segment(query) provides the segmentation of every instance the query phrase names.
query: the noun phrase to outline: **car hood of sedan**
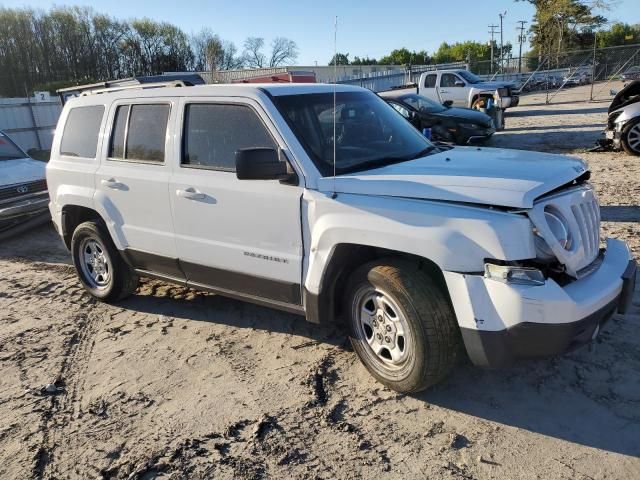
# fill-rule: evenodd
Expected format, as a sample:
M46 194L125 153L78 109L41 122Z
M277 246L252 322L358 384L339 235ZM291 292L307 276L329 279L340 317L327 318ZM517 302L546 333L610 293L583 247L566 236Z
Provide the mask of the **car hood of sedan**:
M579 159L565 156L516 150L485 148L457 147L453 149L413 160L365 171L329 177L323 177L318 182L319 190L325 192L397 197L457 202L516 208L531 208L536 198L570 182L587 171L586 163Z
M23 159L0 160L0 187L17 184L43 180L45 177L46 163L29 158L21 158Z

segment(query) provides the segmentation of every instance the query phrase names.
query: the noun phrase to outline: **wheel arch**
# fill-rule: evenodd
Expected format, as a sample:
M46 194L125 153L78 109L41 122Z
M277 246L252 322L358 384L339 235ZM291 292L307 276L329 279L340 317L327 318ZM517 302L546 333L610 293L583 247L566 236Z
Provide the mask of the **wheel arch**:
M471 99L469 107L472 107L475 101L482 97L484 97L488 99L493 97L492 93L486 92L478 92L473 95Z
M87 221L96 220L104 221L103 219L97 211L91 208L84 206L72 204L63 205L61 212L61 220L62 236L64 243L69 250L71 247L71 239L76 228L82 223Z
M318 294L311 293L305 287L303 294L307 320L314 323L323 324L341 321L344 289L350 274L358 267L371 260L386 258L400 258L417 264L421 270L426 271L442 288L444 293L448 295L448 291L443 272L439 266L431 259L413 254L380 247L350 243L339 243L333 248L322 274Z

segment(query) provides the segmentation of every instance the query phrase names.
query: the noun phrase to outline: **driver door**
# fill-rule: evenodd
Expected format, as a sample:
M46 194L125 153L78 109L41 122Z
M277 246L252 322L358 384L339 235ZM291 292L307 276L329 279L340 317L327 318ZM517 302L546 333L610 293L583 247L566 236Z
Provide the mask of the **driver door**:
M253 148L280 148L284 146L275 129L258 104L247 98L208 98L183 100L180 109L181 141L177 141L176 162L169 187L179 261L190 284L261 301L301 305L301 278L303 253L300 205L303 187L281 183L277 180L238 180L235 171L235 152L240 149Z
M440 81L440 86L439 90L441 102L443 103L448 100L452 101L454 106L468 107L468 94L464 80L454 73L442 73Z

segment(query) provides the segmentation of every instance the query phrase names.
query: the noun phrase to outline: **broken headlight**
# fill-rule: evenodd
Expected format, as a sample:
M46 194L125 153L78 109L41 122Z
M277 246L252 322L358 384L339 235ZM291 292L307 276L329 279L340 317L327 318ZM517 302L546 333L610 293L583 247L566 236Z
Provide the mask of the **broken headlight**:
M539 269L528 267L505 265L498 265L489 263L485 263L485 272L484 277L490 279L502 282L502 283L523 285L536 286L540 286L545 284L545 278L543 274Z

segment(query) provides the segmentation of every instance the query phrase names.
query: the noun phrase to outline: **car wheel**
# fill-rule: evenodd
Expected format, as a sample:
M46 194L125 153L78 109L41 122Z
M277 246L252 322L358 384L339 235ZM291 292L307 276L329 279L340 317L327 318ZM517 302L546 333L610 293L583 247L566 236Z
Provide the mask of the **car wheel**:
M637 156L640 155L640 118L635 120L624 126L621 135L621 143L625 151L629 154Z
M80 280L85 289L94 297L105 302L115 302L133 293L137 287L140 277L124 262L116 248L106 228L102 222L89 221L81 224L74 231L71 242L71 250L73 262Z
M365 264L354 271L348 282L345 308L348 318L351 344L364 365L377 380L392 389L403 393L416 392L427 388L439 382L450 372L457 362L461 347L459 328L448 296L442 287L425 271L410 262L393 259L386 259Z

